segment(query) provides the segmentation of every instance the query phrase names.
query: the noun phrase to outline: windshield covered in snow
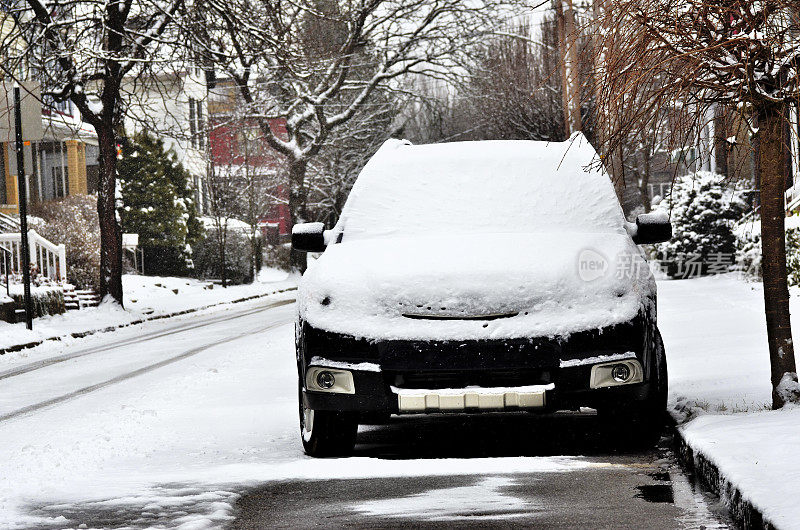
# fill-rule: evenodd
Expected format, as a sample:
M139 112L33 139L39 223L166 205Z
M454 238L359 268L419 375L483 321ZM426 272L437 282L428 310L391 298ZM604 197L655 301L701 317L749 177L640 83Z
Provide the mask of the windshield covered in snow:
M609 178L596 167L595 151L580 134L571 142L495 141L463 142L414 146L397 140L388 141L362 170L343 211L339 226L344 231L343 240L424 234L580 232L585 233L624 233L622 211Z

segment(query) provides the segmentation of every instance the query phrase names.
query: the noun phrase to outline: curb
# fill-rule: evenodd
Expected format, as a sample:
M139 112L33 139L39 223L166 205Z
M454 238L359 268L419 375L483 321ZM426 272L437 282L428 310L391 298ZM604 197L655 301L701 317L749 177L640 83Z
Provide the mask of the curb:
M161 314L138 319L130 322L98 329L71 333L63 335L50 337L32 342L0 348L0 355L20 351L38 346L46 342L62 340L66 338L81 338L96 334L110 332L119 329L140 324L147 322L180 316L223 305L240 303L290 291L295 291L298 287L290 287L279 290L245 297L229 301L216 303L194 308L187 309L171 313Z
M670 415L670 427L674 435L675 451L680 462L689 473L696 477L702 487L718 496L727 509L731 517L738 526L747 530L754 529L761 529L776 530L775 526L767 520L763 513L744 497L740 489L723 475L716 464L703 454L694 450L683 436L674 418Z

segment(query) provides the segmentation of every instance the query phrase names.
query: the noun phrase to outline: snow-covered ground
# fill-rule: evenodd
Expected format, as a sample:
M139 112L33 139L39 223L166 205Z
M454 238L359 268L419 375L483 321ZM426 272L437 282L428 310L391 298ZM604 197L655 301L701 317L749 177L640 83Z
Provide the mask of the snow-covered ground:
M46 343L36 348L0 356L0 528L23 528L33 526L103 526L103 514L145 527L218 527L230 519L235 500L245 487L273 480L448 475L479 475L568 471L602 464L579 457L396 460L365 458L316 460L305 457L298 439L295 364L293 348L294 291L237 304L226 304L176 318L149 322L78 340ZM671 407L681 419L691 418L681 427L694 448L709 457L779 528L797 527L800 516L795 500L800 481L800 411L766 412L770 390L760 286L727 277L659 283L660 322L670 361ZM492 496L496 484L487 483L478 488L485 504L508 503L508 497ZM165 287L139 285L137 292L165 295L180 286L177 280ZM366 513L385 513L404 508L369 503L358 508ZM424 503L426 499L408 498L408 503ZM205 295L226 292L217 288Z
M128 275L123 275L123 286L126 306L124 310L115 305L105 304L98 307L35 319L32 331L28 331L23 323L11 324L0 321L0 349L73 333L91 331L124 324L145 318L234 301L239 299L268 293L292 287L296 284L296 280L283 271L265 268L260 273L256 282L251 284L232 286L223 289L220 285L214 285L209 282L186 278Z
M800 488L800 408L777 411L770 411L771 395L769 363L761 284L745 282L732 275L699 279L659 282L659 323L667 350L670 381L670 403L674 416L683 423L680 428L690 446L715 464L725 478L729 481L778 528L800 528L800 505L797 501ZM792 296L793 329L800 330L800 292L794 290Z

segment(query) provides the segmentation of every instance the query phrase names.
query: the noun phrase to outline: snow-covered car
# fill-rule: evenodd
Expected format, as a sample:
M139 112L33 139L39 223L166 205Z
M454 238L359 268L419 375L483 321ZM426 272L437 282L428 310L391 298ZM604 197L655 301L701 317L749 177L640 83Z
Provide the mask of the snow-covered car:
M324 253L310 263L299 285L296 334L301 432L305 451L312 456L340 455L352 451L359 422L370 423L394 414L470 413L489 411L550 411L588 407L596 409L606 423L631 436L654 434L666 406L667 378L664 349L656 323L656 284L639 244L661 242L671 237L671 225L664 214L640 214L634 223L626 221L609 177L601 168L594 150L579 133L568 142L502 141L465 142L415 146L406 141L388 140L362 169L336 225L327 231L320 222L295 225L291 240L295 250Z

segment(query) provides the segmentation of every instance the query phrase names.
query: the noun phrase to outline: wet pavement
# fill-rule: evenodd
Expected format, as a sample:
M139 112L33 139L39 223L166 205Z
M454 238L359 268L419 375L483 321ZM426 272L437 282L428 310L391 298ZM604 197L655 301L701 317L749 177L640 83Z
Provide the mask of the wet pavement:
M643 450L622 450L619 438L608 437L592 414L562 414L544 417L522 414L515 415L397 418L387 425L361 428L355 456L383 459L414 461L415 468L424 459L493 457L508 458L508 472L489 474L457 474L450 476L432 476L284 481L269 483L245 492L237 504L233 529L269 528L352 527L394 528L409 526L424 527L646 528L651 529L734 527L717 498L701 491L675 460L671 435L663 436L657 447ZM515 472L513 467L518 457L573 457L586 464L564 472Z

